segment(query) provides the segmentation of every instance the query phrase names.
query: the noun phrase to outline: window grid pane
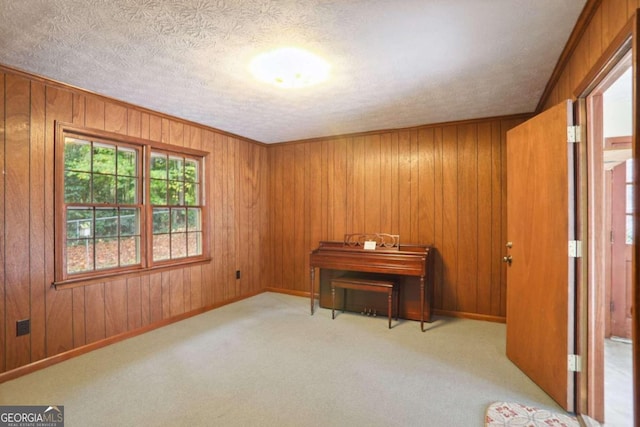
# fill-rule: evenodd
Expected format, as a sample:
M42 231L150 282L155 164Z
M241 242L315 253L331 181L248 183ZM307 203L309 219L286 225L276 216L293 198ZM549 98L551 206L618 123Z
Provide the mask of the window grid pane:
M140 249L141 236L140 229L140 208L95 208L70 208L67 212L67 273L74 273L86 272L139 264L141 260Z
M200 163L197 159L152 151L151 160L150 198L152 206L152 224L153 234L152 245L153 261L162 261L202 255L202 230L201 209L198 205L200 198Z

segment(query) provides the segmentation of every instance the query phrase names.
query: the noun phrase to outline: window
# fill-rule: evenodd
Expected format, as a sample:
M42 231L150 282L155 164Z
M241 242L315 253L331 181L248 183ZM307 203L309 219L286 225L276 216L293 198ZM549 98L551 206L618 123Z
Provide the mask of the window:
M628 246L633 244L634 222L633 213L634 215L633 184L633 159L628 159L626 162L626 201L625 205L626 227L626 231L625 242Z
M196 159L160 151L152 151L151 155L150 178L150 196L152 208L153 250L153 261L159 261L183 258L202 254L202 219L199 192L200 185L199 176L199 165Z
M63 236L56 239L56 284L71 281L169 265L207 260L204 217L205 208L203 195L203 162L205 153L195 150L126 137L59 124L56 136L56 236Z

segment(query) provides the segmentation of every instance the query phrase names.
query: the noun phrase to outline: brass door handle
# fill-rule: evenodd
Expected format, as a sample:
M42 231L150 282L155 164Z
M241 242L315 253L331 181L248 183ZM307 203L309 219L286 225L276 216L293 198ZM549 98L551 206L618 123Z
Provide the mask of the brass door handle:
M502 258L503 262L507 263L510 266L512 263L512 257L513 256L509 255Z

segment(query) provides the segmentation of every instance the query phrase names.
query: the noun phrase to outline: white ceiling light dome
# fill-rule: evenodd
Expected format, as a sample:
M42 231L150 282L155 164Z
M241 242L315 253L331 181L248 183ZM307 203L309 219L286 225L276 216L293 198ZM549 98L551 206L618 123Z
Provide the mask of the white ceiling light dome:
M278 87L289 89L308 87L326 81L329 77L331 67L329 63L319 56L306 50L294 47L283 47L257 55L250 63L249 68L254 77L260 81L274 85Z

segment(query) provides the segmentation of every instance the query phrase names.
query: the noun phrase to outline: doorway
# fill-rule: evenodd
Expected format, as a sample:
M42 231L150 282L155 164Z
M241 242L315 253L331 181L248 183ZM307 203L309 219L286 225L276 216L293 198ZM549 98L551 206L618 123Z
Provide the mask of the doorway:
M632 148L633 120L633 73L631 47L627 51L586 97L588 136L587 150L588 224L588 315L589 319L588 346L588 413L594 418L608 426L625 426L633 424L632 345L631 338L632 273L633 217Z

